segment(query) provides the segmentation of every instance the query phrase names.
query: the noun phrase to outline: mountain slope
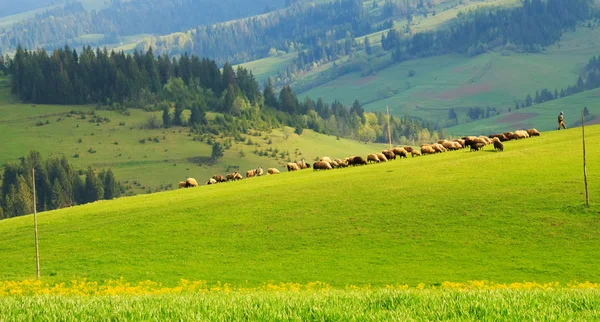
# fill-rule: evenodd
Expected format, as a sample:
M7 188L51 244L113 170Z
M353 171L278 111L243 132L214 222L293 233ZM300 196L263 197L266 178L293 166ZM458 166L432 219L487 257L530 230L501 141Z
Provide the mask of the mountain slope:
M64 281L83 277L96 281L123 277L128 281L151 280L174 284L181 278L253 285L265 282L298 282L321 281L340 286L351 284L439 283L445 281L489 280L501 282L526 281L598 281L600 260L599 207L594 198L591 210L583 209L580 146L578 129L544 133L538 138L507 142L503 153L493 153L488 146L484 152L459 151L374 165L322 172L304 171L250 179L239 182L124 198L40 214L39 225L42 274L46 281ZM4 257L0 264L0 279L19 279L32 277L35 271L31 216L0 221L0 248ZM600 149L588 149L588 171L591 197L600 195L600 173L594 160L600 160ZM594 126L587 131L589 144L600 139L600 127Z

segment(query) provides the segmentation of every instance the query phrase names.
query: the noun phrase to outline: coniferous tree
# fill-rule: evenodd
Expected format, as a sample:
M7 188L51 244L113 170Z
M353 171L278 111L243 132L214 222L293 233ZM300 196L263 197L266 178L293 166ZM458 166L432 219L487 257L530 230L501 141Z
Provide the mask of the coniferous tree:
M117 182L111 169L109 168L104 178L104 198L105 200L109 200L120 197L121 192L120 187L120 183L118 182Z
M163 122L163 126L167 128L170 127L171 123L171 118L169 113L169 109L168 105L164 106L163 109L162 118Z
M85 201L89 203L94 201L101 200L104 196L104 191L103 184L95 173L93 169L89 167L86 173L85 182Z

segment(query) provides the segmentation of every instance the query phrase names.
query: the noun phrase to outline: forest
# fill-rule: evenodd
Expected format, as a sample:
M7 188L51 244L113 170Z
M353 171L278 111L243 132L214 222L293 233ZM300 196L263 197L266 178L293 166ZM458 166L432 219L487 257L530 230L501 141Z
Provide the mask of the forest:
M549 0L544 2L540 0L525 0L521 7L505 9L481 10L465 15L459 15L459 21L448 29L441 29L436 31L420 33L410 37L405 37L399 32L393 29L386 35L382 37L382 45L385 50L393 51L394 61L399 62L415 58L439 55L451 53L459 53L474 56L496 47L503 46L507 49L529 52L538 52L543 48L557 42L565 29L575 28L578 21L588 19L592 13L589 0Z
M64 156L60 158L54 157L44 160L39 152L31 151L29 155L21 158L20 162L6 164L0 182L0 219L14 217L33 213L33 176L32 169L35 169L36 211L43 211L57 209L96 201L104 199L111 199L119 197L124 189L115 177L111 169L102 170L97 174L91 167L84 172L76 172Z
M124 1L114 0L110 7L98 11L94 10L87 11L80 2L71 2L63 6L55 7L37 15L33 18L21 21L4 30L0 30L0 52L7 52L15 50L19 44L29 49L34 49L44 47L50 50L57 47L62 47L67 41L86 34L104 34L104 40L100 43L116 43L120 36L140 34L165 34L190 29L200 25L210 25L216 23L260 14L281 8L289 1L279 0L255 0L251 1L229 0L140 0Z
M289 86L284 86L278 93L270 79L262 90L252 72L240 67L235 70L228 62L220 70L214 60L185 54L181 58L170 58L164 54L156 57L151 49L144 53L135 51L133 55L87 47L80 53L67 47L54 50L49 56L45 50L29 51L19 47L14 57L5 59L2 67L11 77L11 91L25 102L52 104L102 104L114 109L131 108L170 111L173 107L175 111L173 118L166 112L162 126L189 126L199 133L227 134L235 136L252 128L268 129L285 125L295 127L299 133L306 128L325 134L354 138L366 142L386 142L387 120L381 113L365 113L358 100L349 108L338 102L329 103L308 98L301 100ZM442 130L436 125L407 117L400 119L393 117L391 121L393 138L404 142L418 137L425 128L431 133ZM215 123L207 124L204 116L207 111L222 113ZM189 110L193 116L185 122L180 116L184 110Z

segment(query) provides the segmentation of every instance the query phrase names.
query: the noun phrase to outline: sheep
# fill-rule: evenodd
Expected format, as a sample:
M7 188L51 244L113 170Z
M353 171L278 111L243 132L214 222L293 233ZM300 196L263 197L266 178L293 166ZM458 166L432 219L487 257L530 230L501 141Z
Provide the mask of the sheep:
M318 161L313 164L313 171L320 170L327 170L332 169L332 167L330 163L325 161Z
M221 175L216 175L212 177L214 178L213 179L217 181L218 182L226 182L227 180L227 178Z
M446 149L440 144L439 144L436 143L431 145L432 149L436 152L434 153L441 153L446 151Z
M411 146L406 146L402 148L408 153L412 153L413 149Z
M339 159L335 159L334 162L335 162L339 165L337 166L343 168L348 166L348 162L347 159L343 160Z
M478 142L479 143L474 143L472 144L470 149L473 153L473 151L478 151L484 147L485 145L484 143Z
M185 181L181 181L180 183L179 181L179 188L182 188L186 186L186 182Z
M386 162L388 161L384 154L380 153L378 153L376 154L380 162Z
M454 142L446 141L442 143L442 145L443 147L449 150L454 150L459 149L456 144L458 144L459 147L461 145L456 142Z
M320 160L320 161L325 162L327 162L331 163L332 160L328 157L322 157Z
M193 178L187 178L185 182L185 186L186 188L191 187L197 187L198 185L197 181Z
M366 165L368 164L367 160L360 156L353 156L355 157L350 157L348 160L348 164L353 166L362 165Z
M505 132L503 133L507 138L507 140L511 140L516 139L515 134L512 132Z
M241 180L242 179L242 175L240 174L236 171L236 172L229 174L227 174L226 179L227 177L227 181L233 180L233 181L237 180Z
M255 172L256 176L262 176L264 173L263 169L260 167L256 169L255 168Z
M289 162L291 163L287 163L287 168L289 172L293 171L297 171L301 168L300 167L297 163Z
M255 170L248 170L246 173L246 178L254 177L255 175Z
M310 164L306 163L304 159L300 160L302 161L297 161L296 163L298 167L298 169L305 169L310 168Z
M406 158L409 152L405 148L399 147L394 147L392 151L395 155L401 158ZM411 150L413 149L411 148L410 148Z
M215 184L218 182L214 179L212 178L211 177L207 183L207 185Z
M527 131L522 130L518 130L514 132L515 138L518 139L529 138L529 133L528 135Z
M267 172L271 175L278 174L280 173L278 169L274 168L269 168Z
M377 155L375 154L369 154L367 157L367 161L370 163L375 162L375 163L379 163L380 161Z
M526 132L528 133L530 137L536 136L540 136L540 132L537 129L533 128L532 129L528 129Z
M414 150L414 148L411 152L411 156L413 157L417 156L421 156L421 152L417 151L419 150Z
M394 152L389 150L385 150L381 152L386 158L388 160L396 159L396 156Z
M506 141L508 141L508 139L506 135L504 134L493 134L489 135L489 138L498 138L501 142Z
M428 154L435 154L436 152L432 146L428 145L424 145L422 146L421 147L421 152L423 155Z
M487 140L485 140L489 138L478 137L471 140L475 143L482 143L484 145L489 144Z
M333 159L330 163L333 168L338 168L339 166L339 164L334 160Z
M504 149L504 145L500 142L501 141L497 138L494 139L498 139L494 141L494 150L499 151L503 151Z
M452 142L456 142L460 144L462 148L465 148L466 147L465 142L466 141L461 139L457 139Z

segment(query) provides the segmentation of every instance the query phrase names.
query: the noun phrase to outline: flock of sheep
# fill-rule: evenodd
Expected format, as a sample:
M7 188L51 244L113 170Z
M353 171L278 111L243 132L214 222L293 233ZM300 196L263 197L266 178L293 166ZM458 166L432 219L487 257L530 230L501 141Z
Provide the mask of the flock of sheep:
M449 150L457 150L469 147L471 151L479 151L486 145L493 145L495 151L504 151L504 146L502 142L532 137L541 135L537 129L529 129L527 130L518 130L514 132L505 132L501 134L492 134L488 136L467 136L457 139L451 141L447 140L441 140L436 143L426 144L421 144L420 151L410 146L401 147L385 150L380 153L369 154L366 159L360 156L353 156L342 159L332 159L328 157L323 157L312 165L313 170L327 170L337 168L342 168L350 166L365 165L372 163L386 162L398 158L406 158L410 154L412 157L445 152ZM234 181L243 179L243 175L236 171L225 176L220 175L216 175L209 179L207 183L209 185L223 182ZM287 169L289 172L312 168L310 164L305 162L304 159L300 161L287 163ZM199 185L193 177L179 183L179 188L195 187ZM260 167L246 171L246 178L264 175L264 170ZM269 168L266 172L270 175L279 174L279 170L275 168Z

